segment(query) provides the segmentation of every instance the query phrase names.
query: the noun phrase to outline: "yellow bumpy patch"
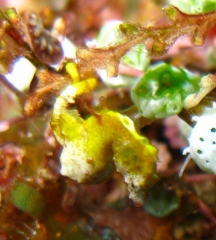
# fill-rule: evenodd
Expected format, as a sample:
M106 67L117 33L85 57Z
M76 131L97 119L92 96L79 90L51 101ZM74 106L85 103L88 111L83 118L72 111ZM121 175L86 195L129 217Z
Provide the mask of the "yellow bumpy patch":
M144 204L144 193L147 187L153 184L158 178L156 174L157 149L149 143L148 139L138 134L135 129L133 121L129 118L120 114L120 113L104 109L97 113L93 111L93 115L85 120L81 118L76 110L68 110L68 104L74 102L74 98L85 93L89 92L95 88L96 84L96 79L89 79L75 83L67 87L57 99L54 108L51 123L53 129L56 137L59 142L63 147L60 159L61 161L61 174L66 176L81 183L97 183L106 180L112 175L113 171L117 170L123 177L128 186L129 196L136 204Z

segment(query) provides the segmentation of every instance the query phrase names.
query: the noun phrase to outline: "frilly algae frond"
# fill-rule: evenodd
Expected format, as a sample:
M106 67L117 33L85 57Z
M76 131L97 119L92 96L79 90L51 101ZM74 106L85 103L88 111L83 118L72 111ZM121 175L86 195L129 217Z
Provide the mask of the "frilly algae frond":
M113 46L119 42L119 39L124 39L125 35L124 31L131 31L131 35L136 29L131 29L129 24L124 23L118 20L114 20L112 21L108 21L101 29L97 37L94 41L96 47L104 48L108 46ZM147 50L143 44L139 44L135 46L122 57L120 62L125 68L127 67L131 68L136 71L141 72L146 70L149 65L150 61L150 57L148 55ZM119 74L115 77L108 77L106 71L99 68L97 71L102 80L107 86L112 88L127 87L131 87L138 78L138 76L133 76L132 71L128 70L126 74L119 69Z
M157 153L157 149L149 143L148 139L138 134L135 129L133 121L117 112L111 111L105 108L98 112L90 111L94 114L85 120L81 118L76 110L67 110L68 103L73 101L73 98L91 89L87 80L80 82L66 88L58 98L55 104L51 124L57 139L63 147L62 153L60 158L61 162L61 174L69 177L81 183L97 183L108 179L115 169L123 176L128 186L129 196L136 204L143 204L144 200L144 193L146 188L157 180L156 169Z
M135 34L138 30L132 25L119 21L115 20L117 21L111 21L105 24L100 31L97 37L96 42L97 47L103 47L112 46L118 43L119 39L124 39L125 35L125 31L132 33L130 34ZM148 66L150 62L150 58L144 45L142 44L138 44L124 55L121 59L121 63L125 64L140 70L145 70Z

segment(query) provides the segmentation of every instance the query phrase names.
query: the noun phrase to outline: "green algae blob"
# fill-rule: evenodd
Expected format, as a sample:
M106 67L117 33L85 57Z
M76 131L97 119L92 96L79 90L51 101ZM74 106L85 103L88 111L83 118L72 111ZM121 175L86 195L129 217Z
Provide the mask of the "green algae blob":
M36 217L38 217L41 213L45 207L45 203L43 197L40 192L29 184L24 182L17 182L13 187L11 194L11 200L14 205L19 209L32 215Z
M183 102L187 96L198 91L199 87L200 78L194 74L186 70L181 68L177 68L166 63L160 63L155 66L147 71L136 83L132 89L131 93L132 99L141 114L142 115L147 118L163 118L180 113L183 107Z

